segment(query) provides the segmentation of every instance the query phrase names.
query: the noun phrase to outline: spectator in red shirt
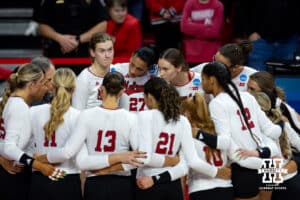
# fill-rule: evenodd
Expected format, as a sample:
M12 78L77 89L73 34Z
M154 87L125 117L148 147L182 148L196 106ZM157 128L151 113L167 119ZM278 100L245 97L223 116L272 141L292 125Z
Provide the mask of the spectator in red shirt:
M107 23L107 30L106 32L112 36L114 41L114 58L113 63L122 62L129 62L131 56L134 51L142 45L142 34L141 27L139 23L138 19L127 13L127 0L107 0L107 7L109 11L109 14L111 18Z

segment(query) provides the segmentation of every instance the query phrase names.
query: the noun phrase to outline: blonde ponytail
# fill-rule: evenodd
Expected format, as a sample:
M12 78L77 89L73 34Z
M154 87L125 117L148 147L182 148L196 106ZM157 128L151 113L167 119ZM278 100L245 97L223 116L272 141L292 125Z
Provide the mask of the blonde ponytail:
M56 90L55 96L54 97L51 103L50 115L50 119L47 122L44 127L45 134L47 139L51 138L53 133L64 121L63 114L68 110L71 105L71 102L72 92L75 87L75 83L76 77L74 73L71 69L65 68L61 68L56 71L56 72L54 76L54 86Z
M7 81L8 83L5 89L2 97L2 101L0 103L0 117L2 117L3 111L9 97L14 90L18 88L20 89L25 87L25 86L28 82L35 81L39 80L44 75L42 70L37 66L33 64L29 63L28 63L19 67L18 71L16 73L12 73Z

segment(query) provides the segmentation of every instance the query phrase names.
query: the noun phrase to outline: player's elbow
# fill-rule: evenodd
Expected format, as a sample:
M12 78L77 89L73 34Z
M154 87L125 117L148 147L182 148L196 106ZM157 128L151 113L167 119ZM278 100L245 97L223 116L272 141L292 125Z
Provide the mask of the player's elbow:
M84 158L80 157L77 156L75 160L75 164L78 169L83 170L90 170L86 167L88 166L84 163L86 163Z

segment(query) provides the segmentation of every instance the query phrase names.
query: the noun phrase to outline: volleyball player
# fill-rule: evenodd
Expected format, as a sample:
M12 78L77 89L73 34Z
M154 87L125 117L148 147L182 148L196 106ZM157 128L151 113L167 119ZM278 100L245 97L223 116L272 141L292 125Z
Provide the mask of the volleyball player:
M73 95L72 100L72 106L77 109L81 110L93 107L100 106L102 101L100 91L100 87L102 84L103 79L106 73L109 73L114 54L113 44L113 40L111 36L105 33L97 33L92 36L90 41L90 45L89 49L92 62L91 66L85 69L78 75L76 84L76 88Z
M137 112L146 109L146 106L144 100L143 92L143 88L144 84L148 81L150 77L155 75L155 71L156 57L154 50L148 47L141 47L134 52L131 57L129 63L125 63L115 64L112 69L118 71L124 75L125 79L125 89L123 94L120 98L120 107L133 112Z
M218 178L212 178L198 173L191 169L188 176L190 197L191 200L196 199L221 199L228 200L233 199L233 190L231 182L231 179L227 180L222 179ZM226 150L222 150L210 147L202 141L194 139L194 144L196 148L198 156L209 163L217 167L222 167L227 166L233 161L239 163L239 165L248 167L252 169L260 169L263 163L263 160L256 157L249 157L245 159L238 159L237 154L237 148L234 143L231 143L230 148ZM181 107L183 113L189 120L193 128L197 128L210 134L213 135L215 134L215 130L214 125L210 117L207 104L203 95L196 93L194 96L187 99L182 102ZM192 135L197 139L197 131Z
M204 91L209 94L213 94L214 97L209 104L210 113L215 126L216 132L218 135L222 135L229 138L240 148L252 150L259 150L265 146L262 134L264 134L272 138L277 139L281 133L281 127L272 123L261 110L253 96L245 92L239 92L235 85L232 82L230 72L224 64L216 62L206 64L202 71L202 86ZM256 170L252 170L233 163L232 165L232 180L235 198L246 199L258 199L259 186L261 179Z
M174 85L182 99L192 96L196 93L195 92L203 93L201 85L201 77L199 73L195 72L189 70L189 67L185 60L184 56L179 50L174 48L170 48L161 53L158 60L159 74L162 78Z
M162 183L158 184L147 190L137 190L137 199L158 199L162 198L177 199L182 199L183 197L181 186L180 179L172 181L169 173L162 173L170 169L169 167L153 168L147 164L153 159L152 154L156 153L162 155L175 156L181 149L183 153L184 158L187 162L188 166L199 172L211 177L226 177L227 169L218 169L212 165L210 165L197 157L196 151L192 143L191 127L188 121L185 117L180 115L180 97L175 87L167 83L163 78L153 77L144 85L145 102L150 110L146 111L142 111L138 114L140 138L139 150L147 152L147 158L144 162L145 165L141 168L138 168L137 176L138 178L137 182L139 185L139 176L153 176L155 181Z
M125 82L123 76L117 72L108 72L104 77L102 85L100 88L103 101L101 106L85 110L80 115L73 130L73 134L67 141L63 147L49 150L47 154L46 160L52 163L63 162L79 152L76 158L76 162L79 169L88 171L84 190L84 199L133 199L133 185L130 176L130 171L126 170L134 167L132 166L124 165L125 171L98 177L93 171L99 169L111 166L120 163L128 163L137 166L141 165L141 161L136 160L139 157L145 157L143 153L137 151L131 152L128 150L132 149L136 150L138 140L136 128L137 125L136 116L128 111L118 108L118 99L123 91Z
M300 124L299 115L286 101L286 97L284 92L282 88L276 86L274 77L270 73L265 71L260 71L262 72L257 72L251 75L248 84L248 91L251 92L251 91L258 92L264 92L268 94L271 94L276 98L274 102L271 103L278 109L280 109L283 114L288 120L293 129L300 135Z
M242 41L238 43L232 43L226 44L220 48L216 54L213 58L213 61L221 62L227 66L231 73L231 79L234 84L235 84L239 91L246 91L247 89L247 84L249 80L249 76L257 71L253 68L244 65L247 62L248 56L252 49L252 46L250 42L246 41ZM208 63L204 63L194 67L190 69L201 74L203 67Z
M75 125L77 119L79 115L79 111L70 106L72 94L75 88L76 76L72 70L67 68L59 68L56 72L53 78L53 99L51 104L47 104L31 107L31 122L33 138L33 142L35 146L34 154L38 155L45 154L51 149L62 148L72 133L72 129ZM30 196L30 200L35 200L42 199L46 196L50 199L56 200L64 198L70 198L76 200L81 200L82 196L80 180L80 170L75 166L74 159L72 158L56 165L56 167L65 171L68 175L62 180L54 183L49 179L43 176L40 172L36 171L32 173Z
M285 187L287 191L281 191L273 190L273 195L271 190L261 190L260 196L263 196L263 199L271 199L271 195L273 199L294 199L295 195L299 195L300 185L298 184L300 176L297 171L297 164L292 159L292 152L291 145L299 142L299 137L298 139L294 136L298 136L295 132L293 137L291 137L293 133L291 130L288 122L284 122L284 127L282 130L281 136L275 141L275 143L280 151L276 157L282 160L281 167L287 170L287 173L281 173L284 181L279 187ZM260 92L252 92L251 94L255 97L261 108L266 114L273 123L277 123L282 120L282 115L280 111L271 105L275 106L274 105L270 97L266 93ZM275 101L275 99L272 100Z
M3 98L0 104L1 126L1 138L0 136L1 144L1 156L8 160L12 160L20 169L12 173L1 168L1 187L1 199L27 199L28 192L29 188L31 168L37 169L44 175L55 180L62 175L61 171L55 171L55 169L52 165L44 164L36 160L27 153L28 149L27 148L31 136L30 115L29 107L33 100L42 98L47 90L44 84L44 74L42 69L33 64L26 64L20 66L17 72L10 75L8 82L8 85L3 96Z
M46 57L42 56L36 56L38 57L34 57L31 61L31 63L36 65L42 69L45 74L44 79L45 79L45 83L44 83L48 90L41 101L35 101L31 104L34 105L38 105L44 103L50 103L53 97L53 92L54 94L53 87L53 77L55 73L55 67L53 63Z

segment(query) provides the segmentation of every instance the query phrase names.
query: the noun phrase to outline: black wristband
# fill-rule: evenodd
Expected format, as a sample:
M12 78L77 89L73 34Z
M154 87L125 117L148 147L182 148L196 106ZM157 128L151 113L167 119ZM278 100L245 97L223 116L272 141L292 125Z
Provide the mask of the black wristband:
M270 158L271 154L271 152L269 148L267 147L258 147L257 150L259 154L259 157L262 158Z
M171 182L171 177L168 171L167 171L165 172L164 172L160 174L153 176L152 177L154 184L158 184L169 183Z
M21 163L30 168L32 168L32 165L34 161L34 158L31 157L24 153L21 157L19 161Z
M197 132L196 139L201 141L205 143L207 145L213 148L217 148L217 136L200 130Z

